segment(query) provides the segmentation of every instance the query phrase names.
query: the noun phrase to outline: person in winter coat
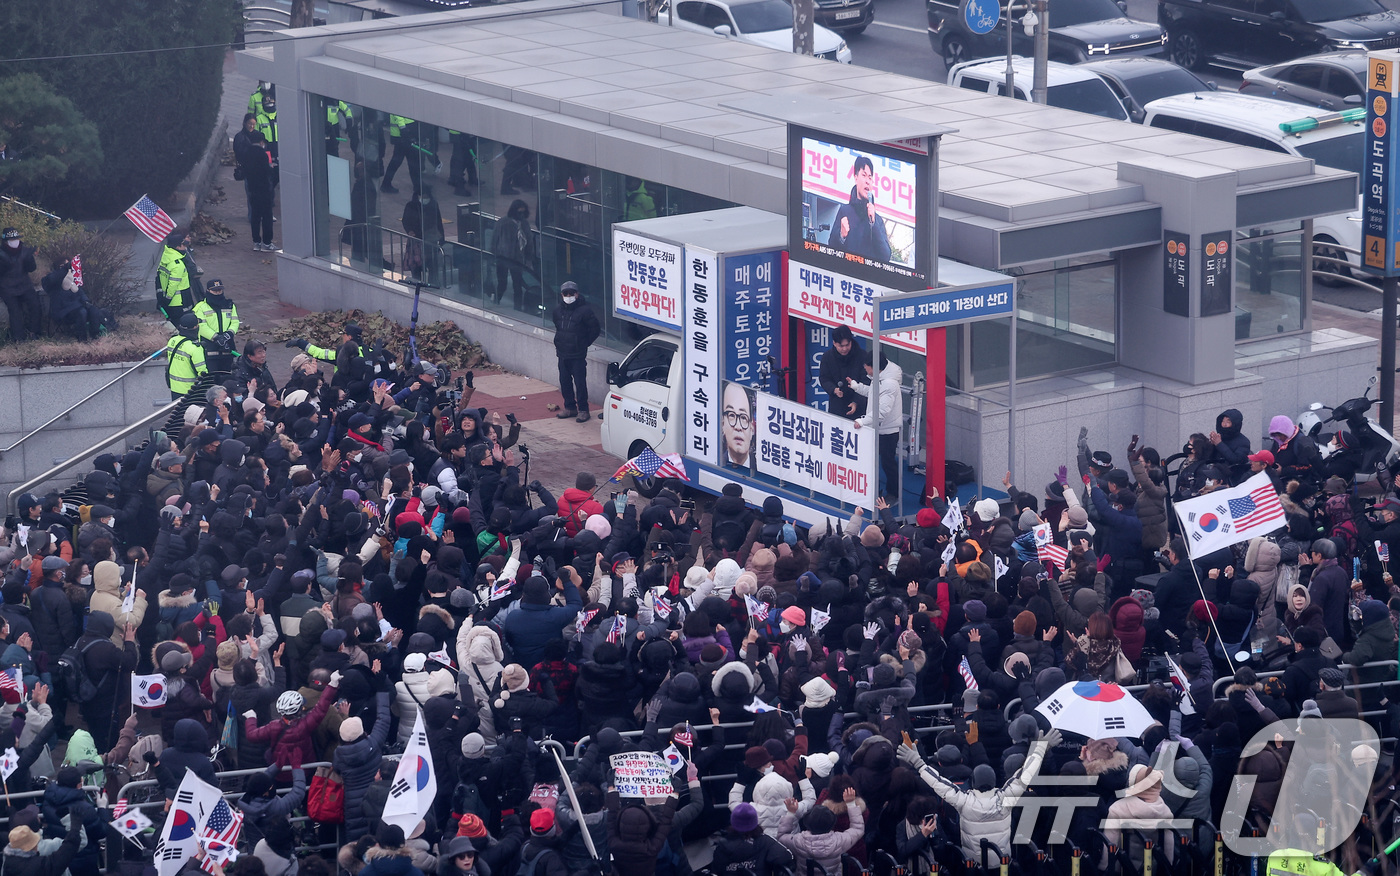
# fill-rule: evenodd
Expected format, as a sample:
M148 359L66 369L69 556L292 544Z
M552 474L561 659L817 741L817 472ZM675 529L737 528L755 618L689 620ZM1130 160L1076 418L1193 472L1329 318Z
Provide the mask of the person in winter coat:
M392 712L398 719L398 743L405 744L410 738L413 731L416 715L432 695L430 691L430 674L426 669L426 655L419 653L411 653L404 658L402 677L394 686L395 694L392 704Z
M1394 671L1385 666L1368 667L1362 664L1392 660L1397 652L1395 627L1386 604L1374 599L1368 599L1361 602L1360 607L1362 627L1351 650L1343 653L1340 661L1359 668L1353 670L1358 683L1368 684L1393 680ZM1366 710L1378 709L1384 696L1384 687L1362 687L1361 692L1361 709Z
M1154 599L1163 628L1185 639L1187 617L1194 603L1200 598L1199 589L1192 571L1191 562L1184 541L1179 537L1174 537L1162 552L1168 566L1166 574L1159 580L1154 592Z
M196 776L212 785L218 784L213 765L209 758L210 748L209 739L204 726L196 720L187 718L179 721L175 726L172 745L161 752L156 773L167 798L173 800L185 772L193 772Z
M864 367L866 352L854 336L849 326L839 325L831 332L831 346L822 353L818 379L822 388L827 394L829 411L849 420L855 420L865 415L867 404L867 395L852 391L848 385L853 382L864 382L868 380Z
M1212 460L1226 469L1231 485L1239 484L1249 476L1249 467L1247 458L1251 451L1250 439L1241 432L1243 416L1239 410L1231 408L1224 411L1216 417L1216 429L1207 436L1214 449Z
M64 840L57 850L43 855L39 853L40 835L26 825L16 826L9 831L8 842L3 851L3 871L10 876L63 876L78 852L85 827L82 818L71 818Z
M79 703L80 712L86 725L99 749L104 752L109 749L117 734L114 713L124 675L136 668L139 657L136 641L136 626L125 625L122 635L122 644L119 648L111 640L116 631L110 614L100 611L94 611L88 617L86 630L75 644L81 655L83 672L96 688L96 696L87 702Z
M1164 825L1173 818L1172 808L1162 799L1162 773L1146 765L1136 763L1129 771L1129 783L1123 794L1109 806L1107 816L1110 820L1123 819L1151 823L1159 821ZM1175 844L1171 842L1160 842L1162 834L1145 825L1129 834L1128 850L1132 860L1141 860L1144 852L1141 838L1144 831L1148 837L1158 839L1169 861L1173 857ZM1122 846L1123 834L1120 829L1106 828L1105 835L1114 846ZM1107 865L1107 849L1103 849L1102 864Z
M901 367L890 361L881 352L877 394L879 419L878 428L878 440L880 467L884 477L884 486L881 494L892 499L902 495L902 484L900 478L898 459L898 446L903 414L902 395L900 388L903 376ZM872 391L870 383L848 382L850 389L858 395L869 397ZM855 429L871 428L873 418L868 410L866 415L855 420ZM868 379L874 378L874 367L868 352L865 357L865 371Z
M554 344L558 361L561 392L563 397L563 408L556 416L561 419L577 416L578 422L587 422L589 409L588 392L586 381L586 356L589 348L601 333L601 326L593 309L581 296L578 284L567 280L560 287L560 302L551 313L551 321L555 329Z
M772 770L771 759L766 760L752 748L745 755L745 766L762 762L758 768L763 774L750 791L739 781L731 788L729 799L731 810L743 802L750 802L757 814L759 824L767 835L776 839L779 824L787 812L786 801L794 796L793 783ZM798 816L804 815L815 803L816 795L810 781L804 778L797 785L800 795L798 799ZM758 750L766 752L760 746Z
M321 691L316 703L309 712L302 713L306 701L305 696L294 692L283 693L278 699L278 718L259 726L255 717L245 717L244 738L265 747L269 762L277 767L290 766L297 768L303 763L311 763L317 761L317 753L312 736L328 714L337 696L341 678L340 673L333 673L327 686Z
M457 658L463 674L467 679L477 706L480 723L479 732L487 739L495 739L498 732L491 707L497 680L504 667L502 646L495 631L485 626L473 626L464 622L459 630L457 644Z
M569 876L560 848L564 841L553 810L542 808L531 813L529 836L521 850L519 872L524 873L528 868L536 876Z
M1313 604L1308 586L1300 583L1292 586L1289 591L1284 615L1282 621L1285 630L1296 640L1298 632L1302 627L1311 627L1318 632L1320 639L1324 639L1329 635L1323 619L1321 607ZM1287 640L1281 638L1281 644L1288 644Z
M64 591L65 574L69 564L60 557L51 555L42 560L42 583L30 592L31 620L35 630L35 646L56 659L78 638L72 603Z
M304 800L307 792L307 782L304 770L299 767L292 769L292 787L290 793L279 795L273 781L279 766L274 764L264 771L255 773L246 779L244 792L237 804L245 815L242 838L250 845L256 845L263 836L272 822L289 819L293 811L299 807Z
M613 860L612 873L616 876L653 876L656 871L658 853L666 845L676 814L677 799L673 792L660 806L623 806L616 790L608 791L606 802L610 854ZM700 788L698 776L690 779L692 797L698 799Z
M377 843L364 853L365 865L358 876L424 876L421 870L413 864L411 849L406 845L402 828L396 825L381 822L375 834ZM349 804L349 799L347 794L347 809Z
M1134 442L1129 445L1128 455L1137 495L1135 510L1142 526L1142 543L1145 550L1152 551L1160 550L1168 542L1169 532L1165 502L1168 495L1164 477L1159 467L1149 468L1144 462L1141 451Z
M561 568L554 587L565 596L565 606L550 605L551 590L545 578L537 575L526 581L518 608L507 615L502 625L504 637L510 645L516 661L531 667L542 660L545 643L560 636L562 628L575 619L584 604L577 588L577 570L567 565Z
M1136 664L1141 655L1147 634L1144 628L1144 612L1141 604L1130 596L1120 598L1114 602L1108 614L1113 625L1114 633L1120 644L1123 654L1131 661Z
M1109 575L1113 582L1115 594L1131 588L1136 577L1142 571L1141 554L1143 542L1142 522L1136 513L1136 494L1124 487L1120 487L1110 496L1095 483L1090 490L1090 498L1099 516L1098 535L1101 541L1101 554L1110 558Z
M1213 818L1210 803L1211 793L1214 783L1214 775L1207 756L1190 738L1178 735L1179 749L1173 767L1176 783L1164 783L1160 796L1176 817L1193 819L1199 823L1212 822ZM1177 793L1182 789L1195 792L1191 794Z
M391 722L389 694L383 692L376 694L376 710L374 723L370 733L365 733L362 720L358 717L347 718L340 725L341 744L334 753L333 764L343 779L345 796L345 826L348 836L360 836L368 830L368 821L365 816L363 806L365 792L378 775L384 744L388 737Z
M855 787L846 787L843 797L849 817L849 828L839 832L833 830L836 819L835 812L824 806L816 806L806 815L804 827L800 832L797 817L798 801L790 797L785 803L787 810L778 827L778 841L793 851L799 873L805 872L807 860L814 860L829 874L841 872L841 857L864 838L864 820L860 807L852 805L856 798Z
M1320 608L1327 633L1339 646L1348 640L1347 617L1348 600L1351 591L1347 573L1337 562L1337 548L1329 539L1321 538L1312 543L1309 554L1300 556L1300 564L1312 566L1308 582L1309 595L1312 603Z
M1038 773L1047 747L1053 749L1059 742L1057 731L1050 731L1048 745L1034 744L1021 767L1001 788L995 787L996 773L990 765L980 764L973 770L972 789L964 789L949 781L926 763L915 747L902 744L898 750L899 761L917 772L921 780L958 812L960 819L960 838L964 859L975 861L983 860L984 866L993 867L1000 864L995 852L989 849L984 859L980 841L985 838L1006 854L1011 847L1011 817L1013 808Z
M124 592L121 581L122 569L115 562L101 561L93 569L94 590L89 600L89 610L93 612L104 612L112 618L114 627L111 637L113 644L122 647L123 631L128 624L139 629L144 619L147 607L147 598L140 589L136 591L131 612L122 612Z
M1272 625L1277 619L1275 593L1280 572L1279 567L1281 551L1277 543L1261 537L1250 540L1247 550L1244 568L1248 578L1258 586L1259 592L1255 608L1261 630Z
M556 504L558 515L565 520L565 533L572 539L582 530L589 517L603 514L603 507L595 497L597 484L595 476L589 472L579 472L576 477L575 486L564 490Z
M755 807L749 803L741 803L731 807L730 827L715 844L710 870L717 874L744 874L748 876L770 876L780 871L790 871L795 862L792 852L762 831Z

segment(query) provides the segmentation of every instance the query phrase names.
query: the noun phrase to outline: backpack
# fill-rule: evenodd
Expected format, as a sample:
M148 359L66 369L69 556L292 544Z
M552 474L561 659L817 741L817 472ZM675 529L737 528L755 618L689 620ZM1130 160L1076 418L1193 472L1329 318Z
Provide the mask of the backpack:
M90 702L99 695L101 687L88 678L83 668L84 656L89 649L105 639L93 639L79 649L77 642L64 651L57 660L54 670L54 680L59 689L69 700L81 703ZM101 681L105 682L112 672L110 670L103 675Z
M544 848L531 859L527 862L522 859L521 863L517 870L517 876L535 876L537 867L544 857L551 854L558 854L552 849L548 848Z

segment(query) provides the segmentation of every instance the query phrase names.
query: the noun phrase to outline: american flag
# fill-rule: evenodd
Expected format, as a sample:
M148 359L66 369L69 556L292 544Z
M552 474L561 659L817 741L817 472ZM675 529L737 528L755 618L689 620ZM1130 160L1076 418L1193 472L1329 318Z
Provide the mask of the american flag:
M1286 516L1276 491L1270 484L1255 489L1246 496L1229 499L1228 505L1229 512L1237 531L1243 528L1253 528L1272 523L1276 525L1267 527L1271 530L1285 521Z
M16 692L18 696L22 699L24 694L24 687L22 682L19 677L20 669L11 667L6 669L0 673L0 690L8 690Z
M123 214L149 238L156 243L162 243L167 235L176 229L176 223L145 194Z
M751 622L756 624L767 619L771 607L766 603L760 601L746 594L744 597L746 610L750 617Z
M617 481L629 473L638 477L651 477L674 478L686 481L690 480L685 471L680 455L673 453L662 456L657 454L650 448L644 448L640 454L624 463L610 480Z
M653 601L653 610L657 617L664 619L668 619L672 612L673 608L667 600L653 593L652 597Z
M81 259L80 255L75 255L72 260L71 265L74 285L80 287L84 285Z
M490 597L490 601L494 601L503 598L509 594L514 584L513 580L505 580L498 583L492 590Z
M579 611L577 619L576 628L579 633L582 633L594 616L598 613L599 609L584 611Z
M243 814L230 807L226 799L220 798L211 811L206 821L203 831L203 839L207 841L205 845L211 852L216 851L213 844L220 843L232 847L236 845L243 821ZM211 855L201 861L201 868L210 874L214 872L214 862Z
M972 690L978 690L979 686L973 674L967 657L965 655L958 666L959 672L965 683L966 688Z
M683 745L689 748L693 747L694 739L694 735L693 730L688 722L687 722L685 731L673 733L672 740L675 744Z
M1037 553L1040 560L1053 563L1062 569L1066 568L1069 553L1067 549L1052 543L1048 543L1039 547Z
M622 615L616 615L612 623L606 636L606 642L617 644L625 635L626 625L626 618Z
M125 798L119 798L111 808L111 813L114 820L121 817L126 811L128 807L128 800Z

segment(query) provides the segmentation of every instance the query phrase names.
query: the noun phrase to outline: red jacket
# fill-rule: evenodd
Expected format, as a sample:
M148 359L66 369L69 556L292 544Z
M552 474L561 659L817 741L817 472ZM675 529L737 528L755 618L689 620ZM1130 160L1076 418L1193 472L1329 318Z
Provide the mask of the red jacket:
M569 537L577 536L588 516L603 513L602 505L594 498L592 493L576 488L567 488L557 502L558 515L565 519L565 531Z
M245 734L248 739L265 744L268 750L270 764L300 768L303 764L316 762L316 754L311 735L321 723L336 698L337 687L333 684L327 687L310 713L293 722L288 722L280 717L261 727L257 726L255 718L246 718Z

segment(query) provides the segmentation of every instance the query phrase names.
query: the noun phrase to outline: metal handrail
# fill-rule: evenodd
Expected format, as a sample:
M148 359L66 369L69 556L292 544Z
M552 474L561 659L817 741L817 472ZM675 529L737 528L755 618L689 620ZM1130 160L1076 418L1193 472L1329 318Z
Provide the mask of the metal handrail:
M47 218L55 222L63 222L62 217L53 214L19 200L11 196L0 196L0 200L31 211Z
M28 491L75 467L91 456L95 455L114 442L119 441L146 428L150 423L166 418L186 400L182 398L173 401L134 423L127 426L58 464L42 474L20 485L9 493L7 501L7 510L9 515L16 515L18 497Z
M61 419L68 419L73 411L115 384L121 381L165 352L163 348L153 353L131 368L92 392L30 432L21 437L11 445L0 450L0 460L5 454L14 450L34 436Z

